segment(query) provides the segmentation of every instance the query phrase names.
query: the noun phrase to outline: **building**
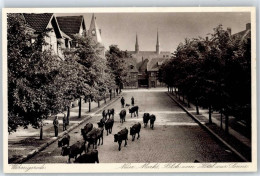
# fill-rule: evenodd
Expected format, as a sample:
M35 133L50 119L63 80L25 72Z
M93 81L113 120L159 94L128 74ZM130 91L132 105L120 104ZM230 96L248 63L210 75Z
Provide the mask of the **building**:
M129 51L129 52L136 61L137 68L138 72L138 87L152 87L163 86L163 84L158 82L158 72L160 67L162 63L170 59L171 57L171 52L169 51L161 51L159 39L159 32L157 31L156 45L154 51L140 51L140 49L138 41L138 35L136 35L135 50L136 51Z
M232 37L237 37L241 38L241 41L246 40L246 39L251 37L251 23L247 23L246 26L245 30L239 32L234 34L231 34L231 28L226 29L229 31L230 35L232 35Z
M102 41L101 34L101 28L100 30L96 22L96 18L94 14L93 13L90 25L88 32L88 35L92 37L93 40L99 44L100 54L101 57L104 58L105 58L105 48Z
M36 38L40 35L44 33L48 34L44 36L44 39L46 43L47 44L42 46L42 50L50 50L61 58L63 58L62 49L63 48L70 48L70 43L72 39L60 29L60 28L55 15L51 13L41 13L37 14L33 13L26 13L22 14L26 23L32 30L34 34L33 38L31 39L33 43L34 42Z
M80 16L58 16L57 18L58 24L61 30L66 34L72 39L72 42L70 43L71 47L76 47L77 44L74 39L74 35L78 35L77 34L84 36L83 35L85 36L86 27L85 23L84 18L81 14Z
M138 88L138 74L137 65L135 59L131 58L125 58L127 66L128 72L127 82L123 84L123 87L126 88Z

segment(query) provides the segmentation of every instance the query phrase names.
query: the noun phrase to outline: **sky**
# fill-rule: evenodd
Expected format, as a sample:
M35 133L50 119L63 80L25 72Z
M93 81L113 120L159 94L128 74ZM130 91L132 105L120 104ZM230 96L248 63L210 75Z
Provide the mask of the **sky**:
M213 32L213 28L222 23L224 29L230 26L232 35L233 34L246 29L246 23L250 23L250 13L246 12L206 12L202 13L194 12L183 12L163 13L95 13L97 26L102 30L101 36L104 46L108 49L110 45L115 44L122 50L134 51L135 45L136 34L138 34L139 50L142 51L155 51L157 30L158 29L159 33L160 47L161 51L167 51L174 52L179 44L179 43L184 41L185 38L194 38L199 36L204 37ZM86 23L86 29L89 29L92 13L76 14L66 14L55 14L58 16L64 16L83 15Z

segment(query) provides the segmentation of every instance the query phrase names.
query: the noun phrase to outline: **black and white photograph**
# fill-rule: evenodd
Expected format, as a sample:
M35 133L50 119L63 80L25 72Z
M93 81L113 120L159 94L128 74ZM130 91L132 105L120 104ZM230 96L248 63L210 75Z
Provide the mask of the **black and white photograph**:
M254 171L256 167L256 107L255 8L204 8L193 8L182 10L182 8L150 8L80 9L5 9L3 16L3 57L6 85L4 104L4 142L4 161L8 172L61 172L107 172L111 171L118 172L162 172L195 171L231 171L238 172ZM62 164L60 168L55 170L55 164Z

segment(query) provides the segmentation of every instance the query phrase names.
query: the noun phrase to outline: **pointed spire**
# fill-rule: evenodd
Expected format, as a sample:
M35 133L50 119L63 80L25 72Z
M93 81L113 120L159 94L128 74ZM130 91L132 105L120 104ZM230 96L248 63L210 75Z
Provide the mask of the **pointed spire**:
M89 35L92 36L93 39L97 42L101 44L102 44L101 34L99 29L96 23L96 18L94 14L95 13L93 13L89 29Z
M160 54L160 49L159 36L158 27L157 30L157 36L156 49L156 53L159 54Z
M138 36L136 32L136 38L135 51L137 54L139 51L139 47L138 40Z

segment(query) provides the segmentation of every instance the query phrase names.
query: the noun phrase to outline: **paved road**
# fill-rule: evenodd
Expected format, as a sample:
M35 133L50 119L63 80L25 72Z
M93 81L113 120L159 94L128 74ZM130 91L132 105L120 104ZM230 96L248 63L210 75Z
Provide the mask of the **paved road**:
M141 90L123 92L126 102L130 104L131 97L134 96L136 105L138 105L140 110L138 118L131 118L127 112L126 122L122 124L119 123L119 113L121 109L120 100L118 100L107 108L115 108L115 122L112 134L106 136L104 132L104 145L98 146L99 156L99 161L102 163L112 163L165 162L193 162L197 160L201 162L239 162L240 160L223 146L219 144L206 132L198 125L185 113L167 96L165 92ZM131 141L130 135L127 147L122 147L121 151L118 151L118 144L113 142L113 135L125 127L130 128L135 122L142 122L142 117L144 112L147 112L155 114L157 118L155 122L155 126L154 130L142 126L139 140ZM26 163L66 163L67 157L60 156L61 149L57 147L57 141L46 149L27 161ZM80 130L85 124L83 124L70 133L72 144L81 139ZM101 118L101 113L97 114L93 114L93 118L89 121L97 127L97 123Z

